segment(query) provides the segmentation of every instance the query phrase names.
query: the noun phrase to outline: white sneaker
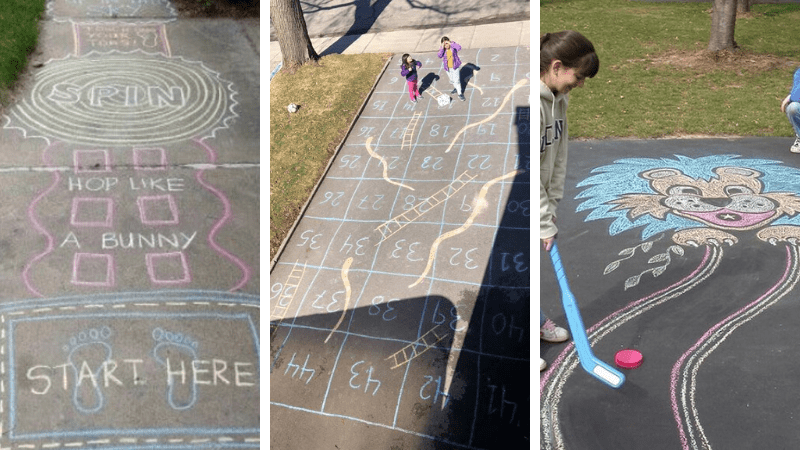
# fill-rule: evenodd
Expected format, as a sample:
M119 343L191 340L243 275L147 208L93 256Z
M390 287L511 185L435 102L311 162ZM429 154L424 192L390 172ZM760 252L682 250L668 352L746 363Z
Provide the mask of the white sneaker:
M796 137L796 139L794 143L790 148L790 151L794 153L800 153L800 137Z
M546 369L547 365L546 361L544 359L540 358L540 372Z
M548 342L563 342L569 339L569 334L567 330L563 328L556 326L554 322L549 319L545 320L545 324L540 327L540 338Z

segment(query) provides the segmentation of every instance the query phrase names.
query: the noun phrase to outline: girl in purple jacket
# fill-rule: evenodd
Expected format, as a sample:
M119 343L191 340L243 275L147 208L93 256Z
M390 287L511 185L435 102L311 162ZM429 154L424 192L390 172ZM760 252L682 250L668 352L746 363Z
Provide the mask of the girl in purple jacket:
M438 53L438 57L443 59L443 67L455 89L450 94L458 94L459 99L463 101L465 100L462 90L460 76L461 62L457 52L461 50L461 46L455 42L451 42L447 36L441 38L441 47Z
M412 102L416 103L417 99L422 97L418 89L417 82L417 67L422 68L422 63L411 58L409 54L405 54L402 56L401 69L401 75L406 78L410 97Z

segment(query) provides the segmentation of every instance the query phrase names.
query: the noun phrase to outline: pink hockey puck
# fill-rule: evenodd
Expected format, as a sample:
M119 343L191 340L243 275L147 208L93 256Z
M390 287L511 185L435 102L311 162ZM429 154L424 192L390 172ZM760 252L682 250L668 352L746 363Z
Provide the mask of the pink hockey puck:
M625 349L617 352L615 356L615 361L618 366L622 368L631 369L635 368L641 365L643 358L642 354L639 351L630 349Z

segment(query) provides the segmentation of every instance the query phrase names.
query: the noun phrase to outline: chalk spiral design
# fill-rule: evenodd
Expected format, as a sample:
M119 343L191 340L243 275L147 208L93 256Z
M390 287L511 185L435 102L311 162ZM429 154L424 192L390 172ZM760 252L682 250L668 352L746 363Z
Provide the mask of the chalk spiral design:
M10 124L5 127L21 128L31 135L80 144L111 145L164 144L212 135L215 129L227 127L228 122L238 115L232 110L237 103L234 99L236 93L231 85L201 63L136 52L76 58L72 57L49 62L37 73L35 83L29 95L9 110Z

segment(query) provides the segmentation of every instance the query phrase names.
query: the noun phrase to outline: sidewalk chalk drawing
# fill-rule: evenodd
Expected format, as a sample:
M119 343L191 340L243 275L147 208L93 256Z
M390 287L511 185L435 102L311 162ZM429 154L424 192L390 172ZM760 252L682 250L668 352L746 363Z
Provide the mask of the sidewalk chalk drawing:
M444 233L436 238L431 247L427 264L423 272L418 279L408 286L410 289L423 281L427 276L433 264L439 245L444 241L462 233L471 227L476 217L489 205L485 199L489 189L493 185L506 179L512 178L519 174L524 172L524 170L516 170L491 180L483 185L479 193L476 197L475 207L472 213L462 225L458 228Z
M170 372L170 350L180 353L187 357L190 364L194 365L199 359L197 354L198 342L190 336L179 332L166 331L157 326L152 333L152 337L156 344L153 349L152 354L160 366ZM174 410L184 410L192 408L197 400L197 379L192 379L187 384L182 376L180 383L170 377L166 398L169 404ZM176 393L179 389L188 385L188 389L181 393Z
M46 14L56 21L63 22L81 18L112 19L122 19L129 18L150 17L174 20L178 14L176 9L169 0L49 0L46 6Z
M106 146L158 145L213 137L218 130L227 128L238 115L235 111L237 93L230 82L222 80L217 73L207 68L203 63L188 61L180 57L167 57L137 50L129 53L111 52L100 54L95 52L81 57L68 56L62 59L49 61L36 73L34 83L29 94L8 111L4 129L19 129L28 137L39 137L76 144ZM99 130L114 130L110 134Z
M111 329L106 326L82 330L75 336L69 338L68 344L63 347L68 354L68 366L72 369L75 382L72 398L74 407L82 413L94 413L100 411L104 405L104 397L97 380L100 379L101 371L105 368L108 373L108 365L113 355L112 349L107 341L112 335Z
M415 103L409 101L404 80L388 70L383 74L279 256L271 273L271 406L316 416L331 416L405 433L458 448L479 449L496 445L495 430L522 441L528 433L524 392L516 387L514 376L526 372L530 359L520 343L529 336L529 320L519 308L530 291L527 241L529 234L529 101L528 52L525 48L474 49L475 60L486 74L477 88L473 82L465 88L465 101L437 103L452 87L434 54L420 57L423 67L420 91L428 94ZM464 426L454 432L455 415L463 414ZM508 372L497 376L490 368L503 366Z
M51 257L73 252L70 282L73 286L91 289L115 289L128 282L117 275L124 271L133 276L132 268L140 274L133 278L148 280L154 286L186 287L207 281L208 273L201 276L199 267L192 263L192 255L199 251L211 251L223 260L231 290L239 290L251 280L253 268L217 242L217 235L232 218L230 202L226 194L205 180L205 169L193 170L195 176L169 175L168 164L170 156L162 149L133 149L129 152L117 150L117 157L124 156L127 161L112 161L105 151L75 150L66 160L73 163L70 171L60 172L54 160L70 153L65 143L57 142L44 148L42 159L46 167L52 168L52 181L28 206L28 218L36 232L44 237L43 248L28 261L22 272L22 279L30 294L45 297L48 278L36 274ZM198 229L187 216L199 206L198 201L206 205L213 201L221 207L220 215L207 231ZM217 161L216 151L203 141L182 143L179 148L192 150L213 164ZM44 215L44 208L54 203L68 207L69 223L54 222ZM144 253L137 264L121 263L122 253ZM123 227L122 208L133 208L129 213L137 222L124 221L127 225ZM139 167L134 173L114 170L117 165ZM83 170L84 166L99 165L103 170ZM197 198L198 192L206 192L207 202ZM142 157L157 164L143 164ZM66 196L65 203L54 200Z
M590 341L594 344L636 317L683 295L701 283L710 283L727 249L740 245L742 240L785 248L785 269L760 297L745 299L741 307L721 321L712 325L673 365L670 382L672 412L682 448L713 448L704 431L696 405L697 374L703 362L716 350L725 351L723 343L733 332L788 295L800 279L800 192L800 170L773 160L743 158L737 155L717 155L695 158L677 155L672 159L627 158L595 169L589 177L577 185L583 189L575 198L583 201L576 210L589 212L585 221L603 220L609 222L608 233L614 235L641 230L642 244L623 249L619 258L605 267L605 275L626 268L625 262L638 251L645 253L661 245L666 250L651 257L647 263L654 266L642 273L637 266L625 283L625 289L635 286L646 276L654 279L665 273L673 256L680 257L691 251L703 251L702 261L692 272L677 282L637 300L614 312L587 330ZM564 384L579 362L573 344L568 344L540 380L542 447L550 449L563 447L563 437L558 419L559 402Z
M72 27L74 46L73 55L78 56L88 55L94 52L105 52L113 50L125 53L137 50L152 53L158 53L170 57L172 53L166 33L166 23L132 23L117 21L110 22L103 21L101 22L73 22Z
M33 153L26 163L39 158L38 177L26 210L32 241L21 257L23 286L34 298L2 301L0 314L0 447L13 449L48 448L260 448L260 385L259 296L237 291L259 289L252 281L255 269L227 245L236 245L242 236L229 237L235 217L230 195L217 168L232 166L218 161L222 143L239 117L238 91L234 83L205 63L174 55L167 34L177 14L169 0L50 0L45 13L65 35L47 51L63 51L37 68L23 99L5 111L2 131L13 139L25 138Z
M259 448L259 296L209 291L174 291L133 292L11 301L0 307L1 384L5 387L0 394L0 426L14 444L11 448L49 448L116 444L130 448L195 448L203 443L220 448ZM44 333L55 338L29 345ZM136 422L130 422L131 412L139 412Z
M240 279L231 282L230 290L240 289L250 281L252 268L217 242L217 234L233 219L228 196L206 180L205 172L216 165L218 152L210 142L238 118L236 88L202 63L173 56L164 24L115 22L97 23L73 22L74 55L48 61L37 73L32 91L6 114L4 129L20 131L24 137L44 139L43 163L52 170L52 182L32 201L27 214L35 230L45 238L44 248L25 265L22 279L32 295L46 296L33 274L38 266L61 248L75 249L70 284L78 287L116 289L123 281L117 276L127 264L112 253L128 248L147 252L142 263L147 270L142 276L154 285L184 287L200 281L191 255L202 243L241 273ZM208 232L186 229L187 215L196 207L188 205L188 193L199 189L211 195L211 200L222 206L221 216ZM65 196L72 206L68 231L56 231L40 218L40 208L57 196ZM172 161L190 156L204 163L194 170L194 179L174 174ZM120 208L136 205L141 229L117 233L124 216ZM96 230L94 251L85 250L88 229ZM133 175L122 171L129 166L139 173Z

